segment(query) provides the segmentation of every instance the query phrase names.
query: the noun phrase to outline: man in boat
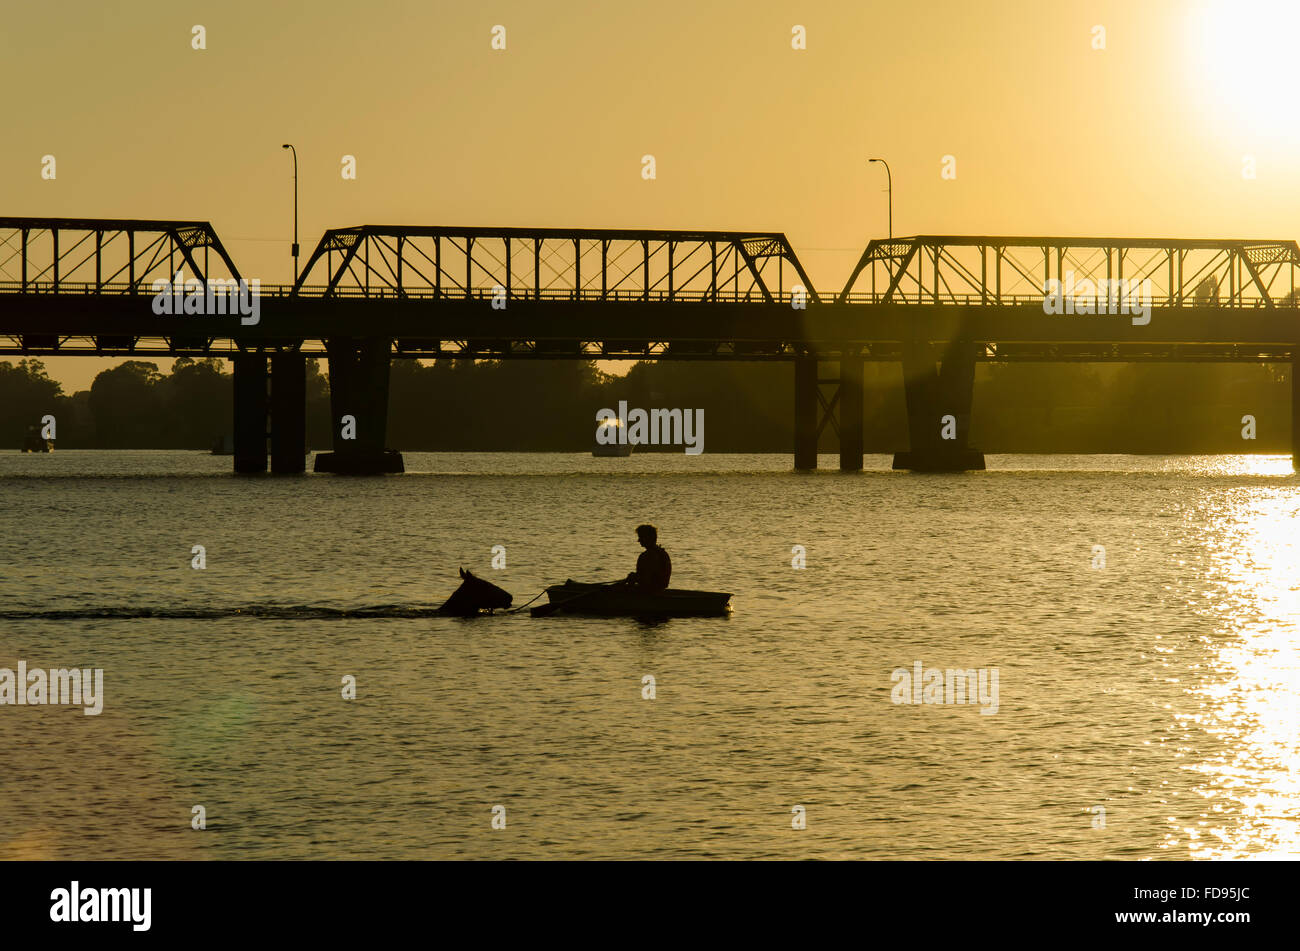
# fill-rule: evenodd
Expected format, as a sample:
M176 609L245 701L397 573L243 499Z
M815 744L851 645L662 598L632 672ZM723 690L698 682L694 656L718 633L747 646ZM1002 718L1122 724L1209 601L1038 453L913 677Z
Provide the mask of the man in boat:
M671 574L671 561L667 551L657 544L657 530L654 525L644 524L635 528L639 543L646 549L638 557L635 571L627 576L626 583L634 585L642 591L651 594L662 592L668 587Z

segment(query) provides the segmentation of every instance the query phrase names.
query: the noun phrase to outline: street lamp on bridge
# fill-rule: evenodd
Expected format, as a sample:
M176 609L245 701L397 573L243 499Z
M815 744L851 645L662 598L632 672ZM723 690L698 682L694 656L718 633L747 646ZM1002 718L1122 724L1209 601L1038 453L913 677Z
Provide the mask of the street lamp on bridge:
M889 198L889 236L892 240L892 176L887 162L880 158L871 158L868 163L879 163L884 165L887 175L887 186Z
M293 157L294 181L294 236L291 253L294 259L294 283L296 284L298 277L299 253L298 230L298 183L296 150L292 144L284 143L281 148L291 150Z

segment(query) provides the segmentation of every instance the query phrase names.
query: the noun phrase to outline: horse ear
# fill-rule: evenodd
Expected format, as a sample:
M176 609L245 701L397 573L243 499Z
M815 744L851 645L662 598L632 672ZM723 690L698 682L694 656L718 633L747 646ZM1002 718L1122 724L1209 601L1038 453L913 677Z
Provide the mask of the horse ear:
M467 576L462 566L457 570L459 570L459 576L463 579Z

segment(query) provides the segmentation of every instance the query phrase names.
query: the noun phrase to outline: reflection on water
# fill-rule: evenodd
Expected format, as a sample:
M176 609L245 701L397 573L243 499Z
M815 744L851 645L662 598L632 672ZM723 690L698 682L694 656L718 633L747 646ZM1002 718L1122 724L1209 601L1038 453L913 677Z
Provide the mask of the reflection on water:
M579 454L407 454L408 475L379 479L230 477L229 460L200 453L57 453L47 456L0 455L6 522L0 538L0 665L103 667L106 705L97 718L66 708L0 706L0 857L415 858L671 857L832 858L1153 858L1295 856L1300 850L1300 539L1300 483L1285 457L992 456L988 472L932 477L890 472L888 456L869 457L864 474L792 474L788 456L637 455L620 461ZM661 622L512 615L465 621L430 615L456 585L458 565L481 571L523 603L551 583L625 576L639 552L631 528L653 520L674 560L674 585L734 592L732 617ZM923 667L1000 670L998 713L983 716L978 705L892 704L892 670ZM207 570L190 569L191 545L206 546ZM508 829L491 829L492 806L508 807ZM489 567L494 545L507 548L508 569ZM208 829L189 828L194 805L205 806ZM340 698L345 675L356 676L357 700ZM805 807L807 829L791 829L793 806ZM791 567L792 546L805 546L807 568Z
M1290 488L1238 490L1225 493L1203 511L1209 592L1206 607L1216 623L1215 633L1204 638L1206 675L1186 686L1200 712L1182 715L1213 742L1189 768L1203 775L1203 814L1184 827L1194 857L1222 858L1295 856L1300 850L1300 658L1300 500Z

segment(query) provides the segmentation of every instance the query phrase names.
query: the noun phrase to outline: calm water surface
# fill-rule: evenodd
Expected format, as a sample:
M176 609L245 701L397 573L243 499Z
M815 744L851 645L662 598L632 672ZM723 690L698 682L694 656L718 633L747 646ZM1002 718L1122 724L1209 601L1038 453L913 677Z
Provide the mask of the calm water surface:
M233 478L229 460L197 453L60 451L48 456L0 455L0 667L103 667L106 699L100 717L69 707L0 706L0 856L74 858L1122 858L1293 857L1300 852L1300 486L1282 457L992 456L987 472L944 477L890 473L888 457L869 457L867 473L792 474L789 456L407 454L405 477ZM731 618L644 621L497 616L467 621L426 616L455 588L459 564L478 571L525 602L551 582L622 577L635 563L634 525L653 520L674 560L673 585L734 592ZM999 707L891 703L892 671L924 667L999 669ZM207 570L191 569L192 545L206 547ZM506 546L507 569L491 570L492 546ZM206 808L207 830L189 828L194 805ZM341 699L343 676L356 677L357 700ZM807 569L792 569L792 546L806 546ZM791 829L792 806L806 808L807 829ZM506 806L507 828L492 829L492 806ZM643 676L655 677L656 699L642 699Z

